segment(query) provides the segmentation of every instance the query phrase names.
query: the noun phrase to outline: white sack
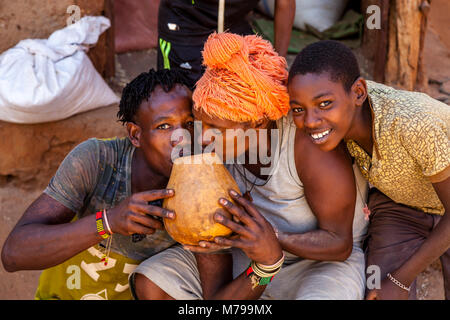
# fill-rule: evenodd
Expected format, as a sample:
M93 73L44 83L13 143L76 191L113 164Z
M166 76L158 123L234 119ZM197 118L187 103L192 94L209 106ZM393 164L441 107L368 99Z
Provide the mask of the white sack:
M306 30L305 24L307 24L322 32L335 24L339 20L343 13L347 4L348 0L296 0L296 10L294 22L295 27L302 30ZM275 0L261 0L259 3L259 9L266 14L273 17L274 15Z
M120 102L118 98L95 69L85 52L91 46L96 44L100 35L111 26L108 18L101 17L85 17L76 23L55 32L47 39L29 39L20 41L17 45L0 55L0 120L18 123L36 123L60 120L85 111Z

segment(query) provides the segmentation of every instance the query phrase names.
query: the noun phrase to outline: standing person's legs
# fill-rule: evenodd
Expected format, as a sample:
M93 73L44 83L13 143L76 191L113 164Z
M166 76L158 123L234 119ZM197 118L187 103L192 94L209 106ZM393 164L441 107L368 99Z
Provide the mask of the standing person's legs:
M183 46L172 43L161 38L158 38L157 70L166 69L178 69L186 71L186 73L193 87L195 84L202 75L204 71L204 67L202 65L202 56L201 51L203 50L203 46Z
M366 268L372 265L379 266L381 273L381 281L388 275L386 274L396 270L406 261L407 261L422 244L428 236L434 225L434 220L433 216L415 209L396 203L385 195L376 189L372 189L369 193L369 197L368 206L370 210L370 221L368 233L368 245L366 251ZM414 281L411 288L409 299L416 299L416 281ZM369 277L370 273L365 275Z

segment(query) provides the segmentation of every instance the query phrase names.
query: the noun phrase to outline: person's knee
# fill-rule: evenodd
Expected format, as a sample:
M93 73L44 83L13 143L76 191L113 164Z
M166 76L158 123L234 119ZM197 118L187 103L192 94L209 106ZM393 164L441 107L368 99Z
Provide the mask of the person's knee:
M136 295L138 300L175 300L153 282L145 276L137 272L134 277L134 282L135 280L134 286Z
M318 289L314 290L299 290L296 296L296 300L360 300L364 299L364 287L358 288L352 288L354 287L347 288L341 287L343 288L332 288L328 287L328 288L322 290Z

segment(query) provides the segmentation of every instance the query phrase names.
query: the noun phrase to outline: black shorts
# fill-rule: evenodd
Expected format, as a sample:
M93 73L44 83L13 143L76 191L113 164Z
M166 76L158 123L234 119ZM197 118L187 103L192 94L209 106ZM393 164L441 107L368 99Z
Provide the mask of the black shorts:
M205 71L205 67L202 64L202 56L201 52L203 49L203 45L199 46L192 45L190 46L178 45L159 38L159 42L157 60L157 66L158 70L163 69L180 69L185 71L191 83L192 88Z

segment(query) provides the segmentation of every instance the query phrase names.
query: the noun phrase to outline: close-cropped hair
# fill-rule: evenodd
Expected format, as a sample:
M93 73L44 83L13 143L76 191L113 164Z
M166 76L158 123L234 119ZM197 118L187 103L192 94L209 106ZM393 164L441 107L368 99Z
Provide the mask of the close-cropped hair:
M351 49L338 41L328 40L323 40L311 44L305 47L296 57L289 71L288 83L297 75L316 74L328 73L331 81L343 83L342 84L344 88L348 93L350 91L351 87L357 78L360 77L360 69L356 58Z

